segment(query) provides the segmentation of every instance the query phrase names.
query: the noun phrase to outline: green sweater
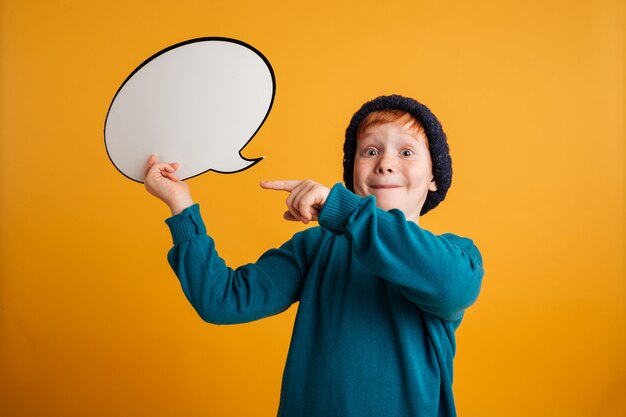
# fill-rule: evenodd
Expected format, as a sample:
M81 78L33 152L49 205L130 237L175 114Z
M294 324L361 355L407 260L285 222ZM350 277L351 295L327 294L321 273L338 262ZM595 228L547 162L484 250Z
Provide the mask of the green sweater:
M214 241L208 236L197 205L167 220L175 243L167 257L181 283L185 295L201 317L208 322L219 324L241 323L280 313L296 301L300 301L283 378L279 416L369 416L456 416L452 388L453 362L456 347L454 334L462 319L464 310L475 301L479 293L483 272L481 255L471 240L450 234L437 236L408 221L400 210L384 211L376 207L374 197L361 198L339 185L334 186L319 216L319 226L300 232L279 248L269 250L255 263L242 266L234 270L226 266L215 250Z

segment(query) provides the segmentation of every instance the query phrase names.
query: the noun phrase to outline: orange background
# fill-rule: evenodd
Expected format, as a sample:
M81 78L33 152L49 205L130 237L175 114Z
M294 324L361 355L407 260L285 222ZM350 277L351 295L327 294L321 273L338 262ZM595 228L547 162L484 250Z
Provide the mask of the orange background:
M278 245L305 226L283 222L283 195L259 189L259 179L310 177L329 185L341 180L342 136L351 114L365 101L380 94L399 93L419 98L439 116L449 137L456 174L447 201L422 219L421 225L437 233L450 232L473 237L484 255L486 274L482 294L459 329L454 388L460 416L626 416L626 297L625 154L626 77L625 6L621 0L524 1L408 1L314 2L109 1L103 2L1 0L0 7L0 416L270 416L276 413L282 372L296 307L281 315L250 324L220 327L203 323L188 304L164 257L171 243L164 221L169 211L137 184L120 175L106 157L103 134L104 119L112 97L130 72L153 53L183 40L210 35L237 38L258 48L272 63L278 83L273 111L243 156L267 158L247 171L233 175L209 173L189 181L220 252L231 265L254 261L265 249Z

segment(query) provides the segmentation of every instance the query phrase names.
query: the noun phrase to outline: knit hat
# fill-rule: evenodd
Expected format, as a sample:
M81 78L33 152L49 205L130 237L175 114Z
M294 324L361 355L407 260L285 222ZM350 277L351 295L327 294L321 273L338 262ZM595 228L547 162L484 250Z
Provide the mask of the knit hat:
M452 163L445 134L440 123L427 107L413 99L396 95L378 97L364 104L353 116L346 130L344 146L344 158L343 162L344 172L344 182L349 191L354 191L353 176L357 137L357 133L360 122L370 113L387 109L396 109L404 111L415 117L423 125L428 141L432 164L433 175L437 186L437 191L429 191L420 214L423 215L438 205L444 199L451 184L452 174Z

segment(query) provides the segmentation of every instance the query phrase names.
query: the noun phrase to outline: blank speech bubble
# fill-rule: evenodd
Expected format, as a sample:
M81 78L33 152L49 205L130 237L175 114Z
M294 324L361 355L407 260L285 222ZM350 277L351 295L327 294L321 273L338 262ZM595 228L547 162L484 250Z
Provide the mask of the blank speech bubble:
M247 169L264 158L246 159L239 153L255 135L269 114L275 96L275 76L269 61L257 50L248 44L234 39L210 37L190 40L168 47L149 58L130 74L114 96L105 121L105 146L111 162L123 175L137 182L143 182L143 167L151 154L156 154L162 162L180 162L179 178L187 179L209 171L232 173Z

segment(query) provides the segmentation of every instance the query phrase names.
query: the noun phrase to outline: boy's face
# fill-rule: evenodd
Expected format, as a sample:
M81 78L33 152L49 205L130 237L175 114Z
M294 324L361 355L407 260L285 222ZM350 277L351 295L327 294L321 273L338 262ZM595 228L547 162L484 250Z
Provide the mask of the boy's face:
M420 212L429 190L436 191L436 184L433 180L432 163L426 137L423 131L417 132L406 124L398 122L392 122L369 127L358 137L354 167L354 192L363 197L374 194L378 207L386 211L394 208L399 209L404 213L407 219L418 223Z

